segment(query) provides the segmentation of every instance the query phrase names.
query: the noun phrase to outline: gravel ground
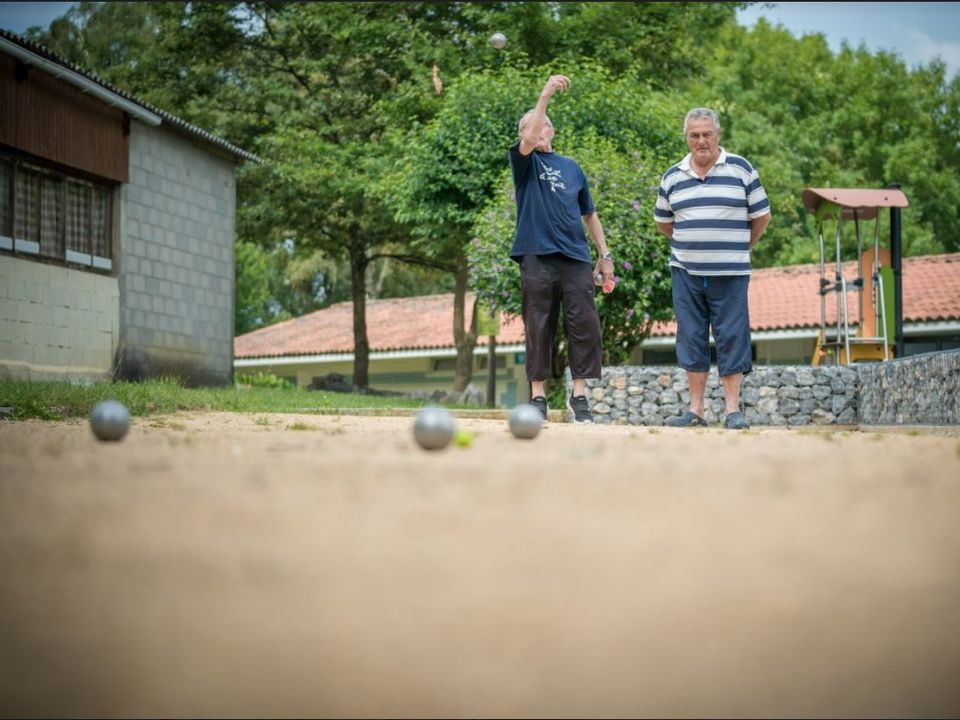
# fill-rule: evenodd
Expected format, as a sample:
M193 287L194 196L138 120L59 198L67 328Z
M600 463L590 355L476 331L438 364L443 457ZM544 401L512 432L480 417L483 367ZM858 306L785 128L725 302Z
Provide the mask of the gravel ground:
M960 428L877 431L758 429L744 432L550 424L532 441L513 439L504 420L463 417L457 424L474 435L471 446L424 452L412 439L412 417L209 414L139 418L124 441L106 444L93 439L86 421L0 423L0 716L26 717L959 717L960 698Z

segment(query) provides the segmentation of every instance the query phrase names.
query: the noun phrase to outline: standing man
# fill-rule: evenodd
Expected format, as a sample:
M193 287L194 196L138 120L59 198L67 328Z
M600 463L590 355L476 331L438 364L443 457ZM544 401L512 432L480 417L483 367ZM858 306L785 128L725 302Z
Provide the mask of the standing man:
M545 111L554 93L568 89L570 79L563 75L553 75L546 82L535 107L519 120L518 141L510 149L510 159L517 204L516 234L509 257L520 264L522 295L522 314L525 332L527 377L531 384L531 403L539 409L545 421L548 413L545 384L550 375L553 345L561 304L563 309L573 392L566 402L576 423L593 423L586 395L586 378L600 378L602 361L601 327L594 299L596 272L612 279L614 266L589 190L586 176L575 160L552 152L554 128ZM601 258L594 269L584 230L585 224Z
M727 152L720 145L721 129L717 113L707 108L694 108L687 113L683 127L690 153L662 176L654 214L657 228L671 240L671 265L673 301L677 325L676 352L679 366L687 371L691 407L680 416L668 419L666 425L678 427L704 426L705 389L710 365L709 333L712 328L716 345L718 372L724 389L726 418L723 426L728 429L749 429L749 424L738 409L742 376L752 370L750 326L748 308L748 286L751 269L750 252L771 220L769 201L755 169L745 158Z

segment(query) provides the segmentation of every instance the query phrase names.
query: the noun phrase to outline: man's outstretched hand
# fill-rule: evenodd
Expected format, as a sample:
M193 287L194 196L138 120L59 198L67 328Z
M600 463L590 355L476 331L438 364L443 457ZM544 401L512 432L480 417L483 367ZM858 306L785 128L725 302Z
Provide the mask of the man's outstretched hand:
M570 83L570 79L566 76L562 75L552 75L545 84L541 92L541 97L551 98L556 91L565 91L568 87Z

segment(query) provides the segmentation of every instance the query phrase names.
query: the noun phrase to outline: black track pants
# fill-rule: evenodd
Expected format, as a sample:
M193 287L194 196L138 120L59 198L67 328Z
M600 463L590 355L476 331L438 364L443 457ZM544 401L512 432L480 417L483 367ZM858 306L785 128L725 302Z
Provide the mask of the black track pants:
M571 259L559 254L524 256L521 263L522 308L526 346L526 374L529 381L543 381L550 377L553 344L561 305L564 312L564 324L571 375L576 379L600 378L602 363L602 343L600 322L594 299L595 287L590 263Z

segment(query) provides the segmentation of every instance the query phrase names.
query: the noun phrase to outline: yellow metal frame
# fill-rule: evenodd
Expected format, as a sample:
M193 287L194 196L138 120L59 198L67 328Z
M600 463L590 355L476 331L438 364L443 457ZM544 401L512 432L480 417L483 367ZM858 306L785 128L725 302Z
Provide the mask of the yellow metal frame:
M857 243L857 279L850 281L844 276L841 257L841 243L844 207L837 203L824 200L816 208L815 215L818 221L818 237L820 248L820 274L821 326L812 359L812 365L848 365L854 362L889 360L893 355L893 348L887 325L885 291L881 268L881 250L879 246L879 213L877 213L872 249L868 250L871 268L865 273L863 266L864 252L862 248L858 211L854 207L853 214ZM834 255L835 269L833 282L826 279L826 252L823 229L824 221L831 216L835 217L837 224ZM836 293L836 321L832 339L827 340L826 295L829 291ZM857 292L856 334L851 336L851 318L846 295L851 291ZM870 316L864 316L864 281L869 289L866 306ZM864 336L865 328L870 328L870 336Z
M822 330L817 339L812 360L812 366L827 365L848 365L853 362L868 361L883 361L894 355L894 349L888 342L887 346L887 353L884 353L884 343L858 343L850 345L850 358L847 357L847 346L842 343L831 343L824 346L823 337Z

